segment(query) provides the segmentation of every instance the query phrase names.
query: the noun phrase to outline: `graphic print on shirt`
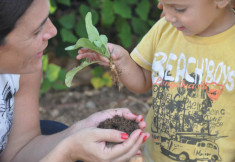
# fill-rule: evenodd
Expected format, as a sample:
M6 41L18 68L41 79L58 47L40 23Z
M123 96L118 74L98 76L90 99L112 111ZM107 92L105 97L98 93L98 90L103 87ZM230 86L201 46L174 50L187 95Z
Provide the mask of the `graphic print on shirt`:
M223 124L222 120L226 114L225 109L226 108L213 106L214 103L218 101L224 90L231 91L234 89L234 82L232 78L235 73L223 63L215 64L212 60L204 59L200 61L193 58L186 59L185 55L181 54L178 59L176 55L171 53L168 58L164 52L155 53L155 56L152 67L153 97L153 106L154 113L151 126L152 137L156 145L160 147L163 154L173 160L178 161L185 161L202 159L205 161L213 161L222 160L220 155L219 148L215 141L221 138L226 138L226 136L221 136L219 131ZM173 73L172 62L177 62L176 69Z
M0 103L0 125L2 125L1 131L0 142L0 154L2 153L6 146L8 138L8 135L10 131L11 125L12 127L13 116L14 96L16 92L16 89L13 90L11 86L7 82L3 89L3 90L1 93L1 98L2 96Z

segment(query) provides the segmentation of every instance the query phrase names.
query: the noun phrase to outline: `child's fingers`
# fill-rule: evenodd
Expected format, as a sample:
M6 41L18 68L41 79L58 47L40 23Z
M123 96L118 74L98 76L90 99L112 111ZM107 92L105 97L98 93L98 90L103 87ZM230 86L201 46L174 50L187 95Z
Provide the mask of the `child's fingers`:
M76 59L80 60L84 58L89 58L90 59L94 58L94 55L96 54L92 53L83 53L85 54L80 54L76 56Z

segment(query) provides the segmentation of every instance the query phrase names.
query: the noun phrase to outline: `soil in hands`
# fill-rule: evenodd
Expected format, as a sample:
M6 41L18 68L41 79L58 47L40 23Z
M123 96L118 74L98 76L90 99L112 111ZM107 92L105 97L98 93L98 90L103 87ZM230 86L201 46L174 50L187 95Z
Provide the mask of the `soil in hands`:
M110 119L107 119L99 124L98 127L98 128L109 129L115 129L126 133L130 136L131 133L137 129L139 129L138 123L136 121L127 119L123 117L117 115ZM112 146L118 143L107 142L106 145L108 146Z

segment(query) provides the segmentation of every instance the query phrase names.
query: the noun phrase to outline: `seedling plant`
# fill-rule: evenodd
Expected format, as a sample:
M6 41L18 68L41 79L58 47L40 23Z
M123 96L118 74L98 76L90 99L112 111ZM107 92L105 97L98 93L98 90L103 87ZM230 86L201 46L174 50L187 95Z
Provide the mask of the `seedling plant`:
M93 25L92 20L92 16L90 12L88 12L85 18L86 29L88 36L88 38L81 38L77 41L75 45L70 46L64 49L67 50L75 50L81 48L87 48L98 53L99 54L109 59L110 61L110 68L112 76L112 79L113 83L117 83L119 86L119 73L115 65L114 64L109 51L107 48L108 39L106 35L100 35L96 27ZM92 64L100 62L101 61L88 61L86 60L82 62L81 65L75 68L74 68L66 74L65 81L66 86L70 87L73 79L76 74L77 73L84 68Z

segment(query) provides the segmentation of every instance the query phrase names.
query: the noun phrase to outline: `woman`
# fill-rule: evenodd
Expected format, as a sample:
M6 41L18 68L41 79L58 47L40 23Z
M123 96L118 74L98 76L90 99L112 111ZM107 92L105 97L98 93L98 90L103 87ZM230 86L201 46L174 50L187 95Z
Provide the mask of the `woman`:
M144 139L149 137L149 133L141 133L146 124L142 121L143 117L134 115L127 109L112 109L96 113L83 120L76 123L64 131L51 135L41 135L39 120L38 105L38 97L41 79L41 71L42 65L41 58L43 51L48 45L48 40L56 35L57 31L48 17L49 11L49 5L48 0L0 0L0 98L1 96L0 105L0 161L44 161L56 161L58 162L82 160L87 161L126 161L132 156L140 153L139 149ZM106 130L96 128L98 124L108 118L111 118L116 115L120 115L124 117L138 122L141 129L135 130L129 138L124 132L114 130ZM118 142L123 142L122 144L118 144L111 148L105 147L105 141Z

